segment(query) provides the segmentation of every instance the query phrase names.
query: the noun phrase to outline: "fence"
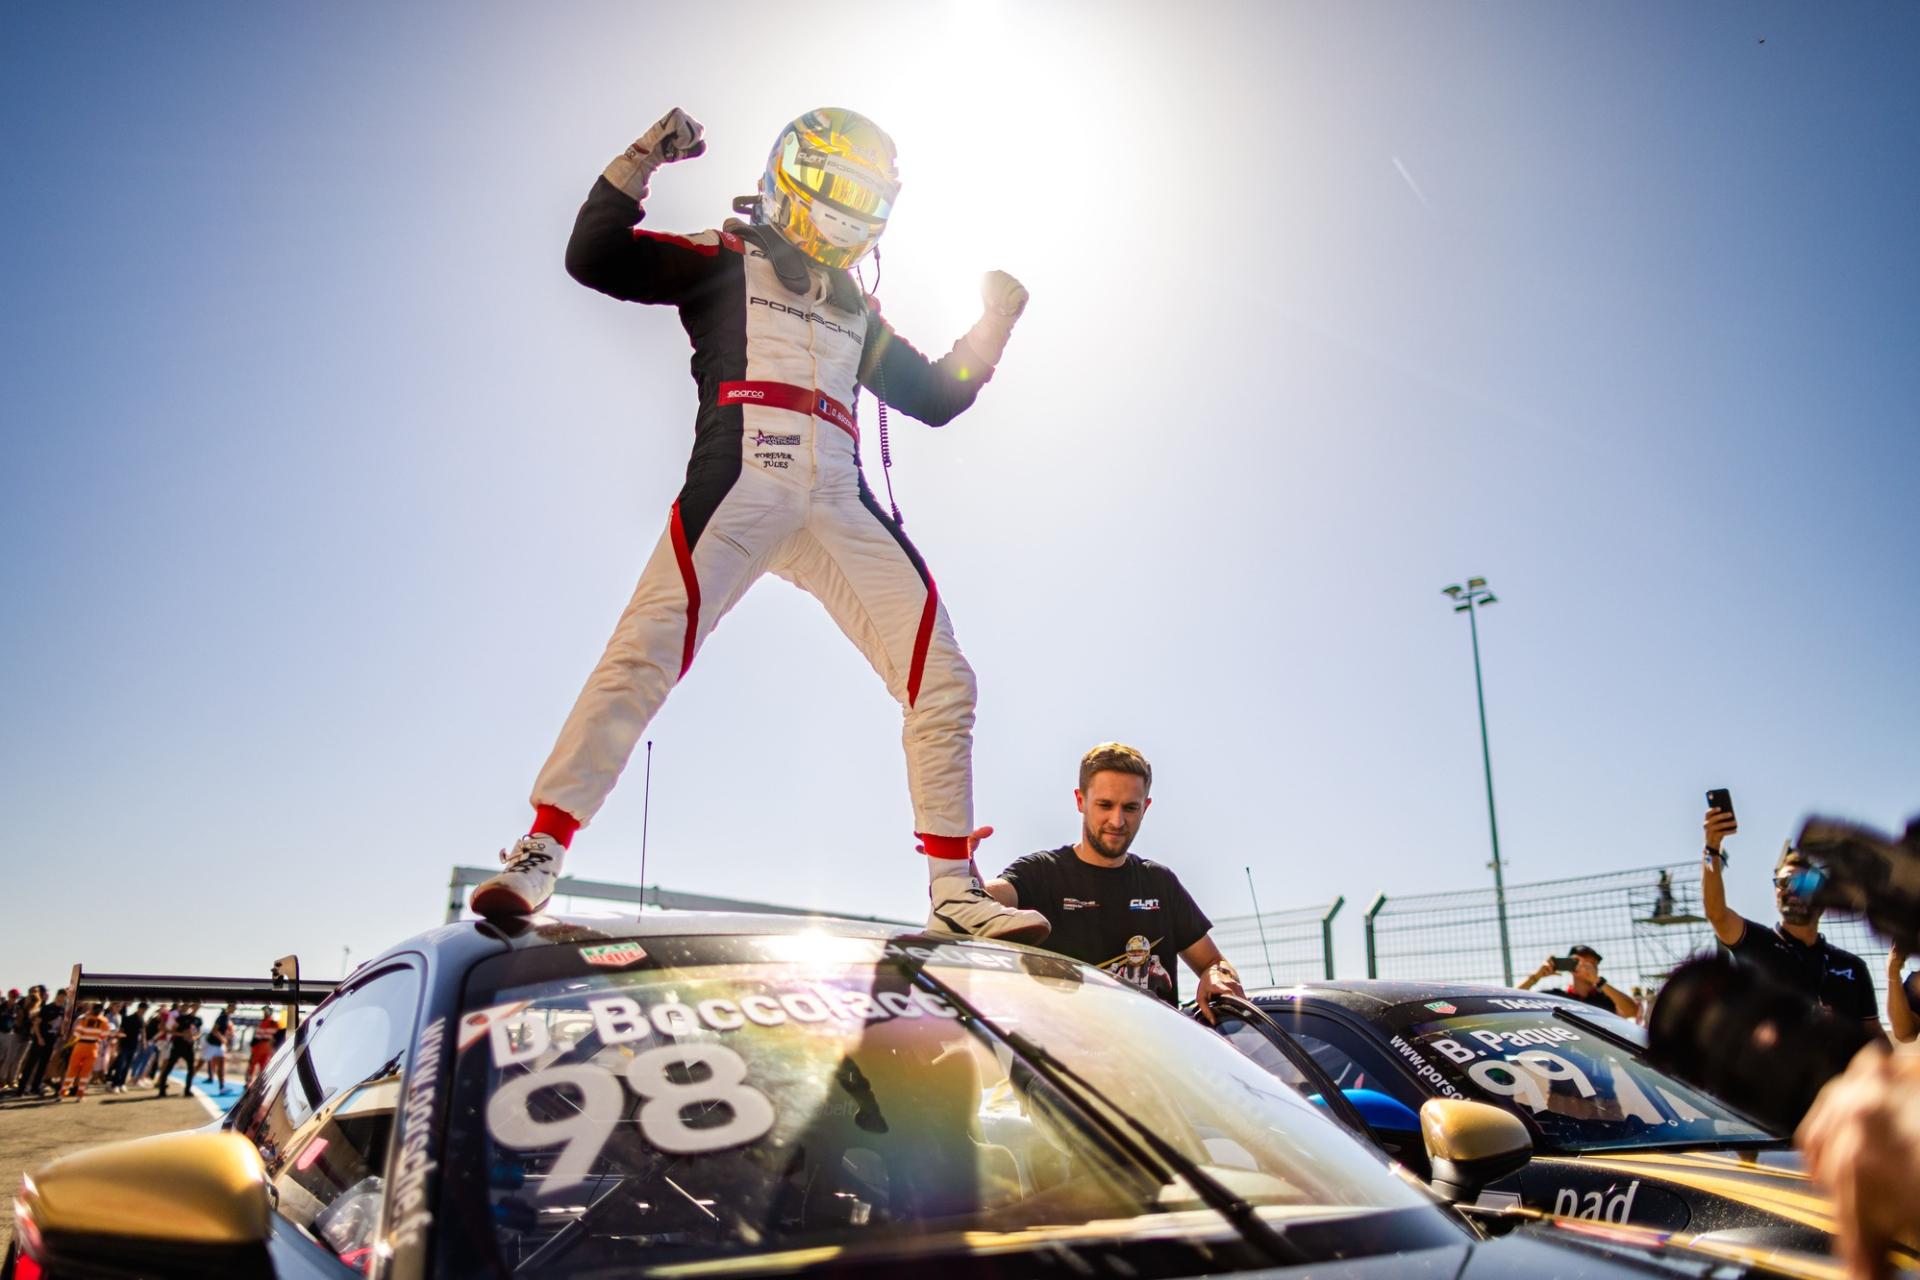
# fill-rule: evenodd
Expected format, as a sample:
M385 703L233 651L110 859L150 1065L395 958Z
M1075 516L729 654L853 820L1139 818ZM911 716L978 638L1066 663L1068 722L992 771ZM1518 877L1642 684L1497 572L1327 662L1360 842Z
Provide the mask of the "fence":
M1214 921L1213 936L1224 954L1234 961L1247 985L1281 985L1335 977L1331 922L1344 904L1344 896L1329 904L1226 918Z
M1680 961L1711 948L1715 939L1702 910L1700 871L1697 861L1508 887L1505 893L1513 975L1519 980L1550 955L1565 955L1571 945L1586 944L1605 956L1602 971L1616 987L1655 989ZM1395 898L1380 894L1364 916L1369 977L1504 984L1505 979L1495 892L1491 888Z

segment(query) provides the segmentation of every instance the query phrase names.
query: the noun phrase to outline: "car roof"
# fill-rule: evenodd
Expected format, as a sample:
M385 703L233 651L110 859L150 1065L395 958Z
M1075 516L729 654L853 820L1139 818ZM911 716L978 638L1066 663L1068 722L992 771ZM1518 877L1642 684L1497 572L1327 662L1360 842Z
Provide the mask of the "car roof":
M609 941L704 936L787 936L811 933L928 945L992 946L1026 951L1020 945L931 936L911 926L820 916L655 909L637 914L629 912L546 914L490 920L463 920L437 926L387 948L381 955L356 967L355 973L406 952L422 953L462 967L488 955L550 946Z
M1305 1000L1334 1005L1366 1018L1398 1006L1461 997L1517 997L1546 1001L1565 1002L1558 992L1534 992L1493 985L1436 981L1415 981L1380 979L1346 979L1263 988L1249 992L1249 998L1260 1004L1296 1003Z

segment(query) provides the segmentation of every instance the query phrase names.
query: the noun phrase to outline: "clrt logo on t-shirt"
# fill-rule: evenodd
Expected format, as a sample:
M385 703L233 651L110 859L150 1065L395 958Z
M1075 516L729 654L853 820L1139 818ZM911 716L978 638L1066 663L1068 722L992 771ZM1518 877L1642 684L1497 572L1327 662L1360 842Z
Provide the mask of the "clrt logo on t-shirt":
M1156 911L1160 909L1160 899L1156 898L1135 898L1130 900L1129 909L1137 911Z

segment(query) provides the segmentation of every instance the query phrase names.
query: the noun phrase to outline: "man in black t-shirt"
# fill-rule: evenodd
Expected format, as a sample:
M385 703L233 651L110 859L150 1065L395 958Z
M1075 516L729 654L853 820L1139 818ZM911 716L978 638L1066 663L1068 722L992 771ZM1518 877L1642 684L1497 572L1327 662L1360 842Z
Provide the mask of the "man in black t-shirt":
M1039 910L1053 924L1045 948L1103 968L1120 980L1178 1004L1177 960L1184 960L1200 978L1195 996L1211 1022L1210 999L1220 993L1243 995L1237 976L1210 936L1210 922L1169 868L1128 852L1150 802L1151 767L1136 749L1108 742L1091 749L1081 761L1076 801L1084 823L1078 844L1030 854L1013 862L985 889L1005 905Z
M1702 884L1704 910L1720 944L1738 965L1750 967L1822 1005L1841 1018L1863 1021L1875 1034L1882 1034L1877 998L1867 966L1861 958L1828 942L1817 928L1823 911L1791 890L1795 874L1811 867L1808 861L1789 841L1775 862L1774 881L1779 923L1769 928L1739 915L1726 904L1722 870L1726 857L1721 845L1738 827L1732 811L1715 807L1706 813Z
M158 1090L159 1096L167 1096L170 1075L176 1062L185 1062L185 1095L193 1095L192 1083L195 1069L199 1034L203 1023L198 1011L200 1006L195 1002L184 1007L174 1022L167 1056L160 1069Z

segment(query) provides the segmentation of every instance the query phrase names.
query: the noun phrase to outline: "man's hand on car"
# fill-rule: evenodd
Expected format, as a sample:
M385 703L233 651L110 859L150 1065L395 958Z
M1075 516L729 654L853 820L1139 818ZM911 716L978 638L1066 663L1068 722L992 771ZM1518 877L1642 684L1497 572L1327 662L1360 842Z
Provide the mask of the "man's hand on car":
M1211 1000L1217 995L1229 995L1243 999L1246 995L1236 972L1229 962L1223 960L1208 967L1200 976L1196 991L1196 1003L1202 1014L1211 1025L1216 1022L1211 1006Z

